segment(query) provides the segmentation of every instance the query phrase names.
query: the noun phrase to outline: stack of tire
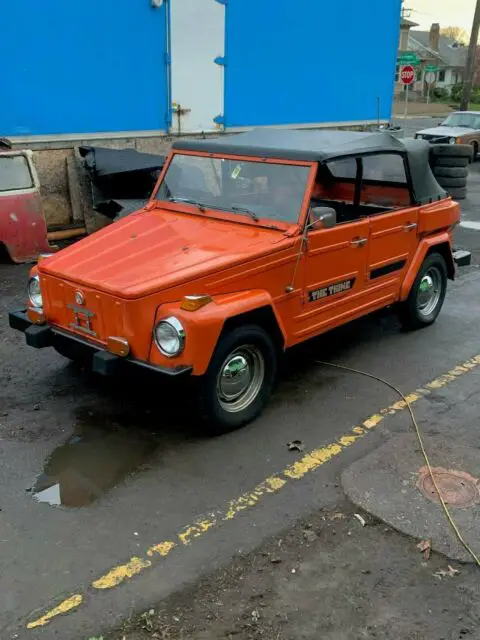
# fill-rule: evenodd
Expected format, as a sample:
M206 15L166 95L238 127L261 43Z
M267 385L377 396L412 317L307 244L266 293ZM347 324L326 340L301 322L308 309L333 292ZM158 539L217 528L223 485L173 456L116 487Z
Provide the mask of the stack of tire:
M474 160L472 146L467 144L432 144L430 154L430 163L434 174L438 183L453 199L458 200L465 199L467 192L468 164Z

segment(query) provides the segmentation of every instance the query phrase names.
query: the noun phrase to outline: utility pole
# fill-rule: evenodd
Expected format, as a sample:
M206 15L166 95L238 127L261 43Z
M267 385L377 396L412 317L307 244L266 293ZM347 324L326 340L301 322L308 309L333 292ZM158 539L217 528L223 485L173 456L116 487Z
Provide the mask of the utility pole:
M476 63L476 51L477 47L480 23L480 0L477 0L473 21L469 45L465 70L465 81L460 108L460 110L464 111L468 110L469 103L471 95Z

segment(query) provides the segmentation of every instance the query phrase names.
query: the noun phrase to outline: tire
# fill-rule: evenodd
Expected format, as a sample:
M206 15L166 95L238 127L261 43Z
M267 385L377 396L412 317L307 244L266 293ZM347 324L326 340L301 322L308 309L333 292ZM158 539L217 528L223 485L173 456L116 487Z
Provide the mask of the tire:
M473 150L471 145L467 144L432 144L431 147L431 153L433 156L448 157L465 157L471 160L473 154Z
M466 187L467 183L466 178L462 178L458 177L457 178L449 177L450 178L444 177L437 177L437 181L440 185L442 187L448 190L450 188L462 188Z
M469 161L468 157L440 156L432 158L435 160L434 167L449 167L453 168L460 167L468 167Z
M461 167L450 167L434 166L433 171L434 175L439 178L468 178L468 169Z
M223 334L220 338L206 373L199 380L199 403L205 432L209 435L221 435L237 429L254 420L268 403L277 372L277 351L274 343L268 333L258 325L243 325ZM242 372L239 377L240 386L233 380L238 373L238 366ZM250 380L246 379L242 381L242 376L245 371L250 372ZM230 378L221 374L226 372L228 366ZM240 387L246 385L245 389L240 392ZM242 371L242 364L246 367Z
M449 195L455 200L461 200L466 198L467 194L467 189L466 187L460 188L452 188L454 187L446 189Z
M433 324L441 310L445 297L447 286L447 268L444 257L437 253L431 253L424 261L415 279L408 297L399 307L398 314L404 328L408 330L419 329ZM430 291L422 290L425 285L433 287Z
M478 157L478 153L479 147L477 142L473 142L472 146L473 148L472 158L472 162L476 162Z

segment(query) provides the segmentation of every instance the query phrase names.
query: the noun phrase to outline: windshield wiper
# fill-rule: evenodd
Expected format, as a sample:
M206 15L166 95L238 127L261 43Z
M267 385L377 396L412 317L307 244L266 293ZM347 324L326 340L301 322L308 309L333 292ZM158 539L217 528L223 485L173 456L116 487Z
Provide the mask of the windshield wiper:
M168 201L173 202L175 202L191 204L198 207L198 208L201 212L205 212L205 205L195 200L186 198L178 197L170 197L169 196Z
M239 213L243 213L249 215L255 222L259 222L259 218L255 212L247 208L240 207L236 206L231 206L230 209L231 211Z
M236 206L225 207L217 205L211 204L205 204L192 199L185 198L179 197L169 197L167 201L184 203L191 204L198 207L201 212L205 212L206 208L224 211L230 211L238 213L243 213L249 215L256 223L259 219L256 213L251 210L250 209Z

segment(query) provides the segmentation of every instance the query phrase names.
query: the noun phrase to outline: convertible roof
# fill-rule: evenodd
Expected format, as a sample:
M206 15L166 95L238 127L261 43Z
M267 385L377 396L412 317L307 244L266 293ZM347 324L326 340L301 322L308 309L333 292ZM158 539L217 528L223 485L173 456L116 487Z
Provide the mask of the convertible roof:
M216 138L194 139L182 139L174 142L173 148L179 150L189 150L203 152L262 157L304 161L324 161L331 158L359 153L390 151L404 152L405 148L401 141L386 132L361 132L326 130L315 131L266 128L261 128L234 135L224 135Z
M430 168L429 161L430 144L423 140L399 139L386 132L363 132L324 130L319 131L265 128L261 128L234 135L224 135L214 138L180 139L175 141L172 146L177 151L185 150L203 153L213 153L289 160L322 162L341 157L372 153L398 153L407 156L414 199L416 203L421 204L446 197L446 193L438 184Z

